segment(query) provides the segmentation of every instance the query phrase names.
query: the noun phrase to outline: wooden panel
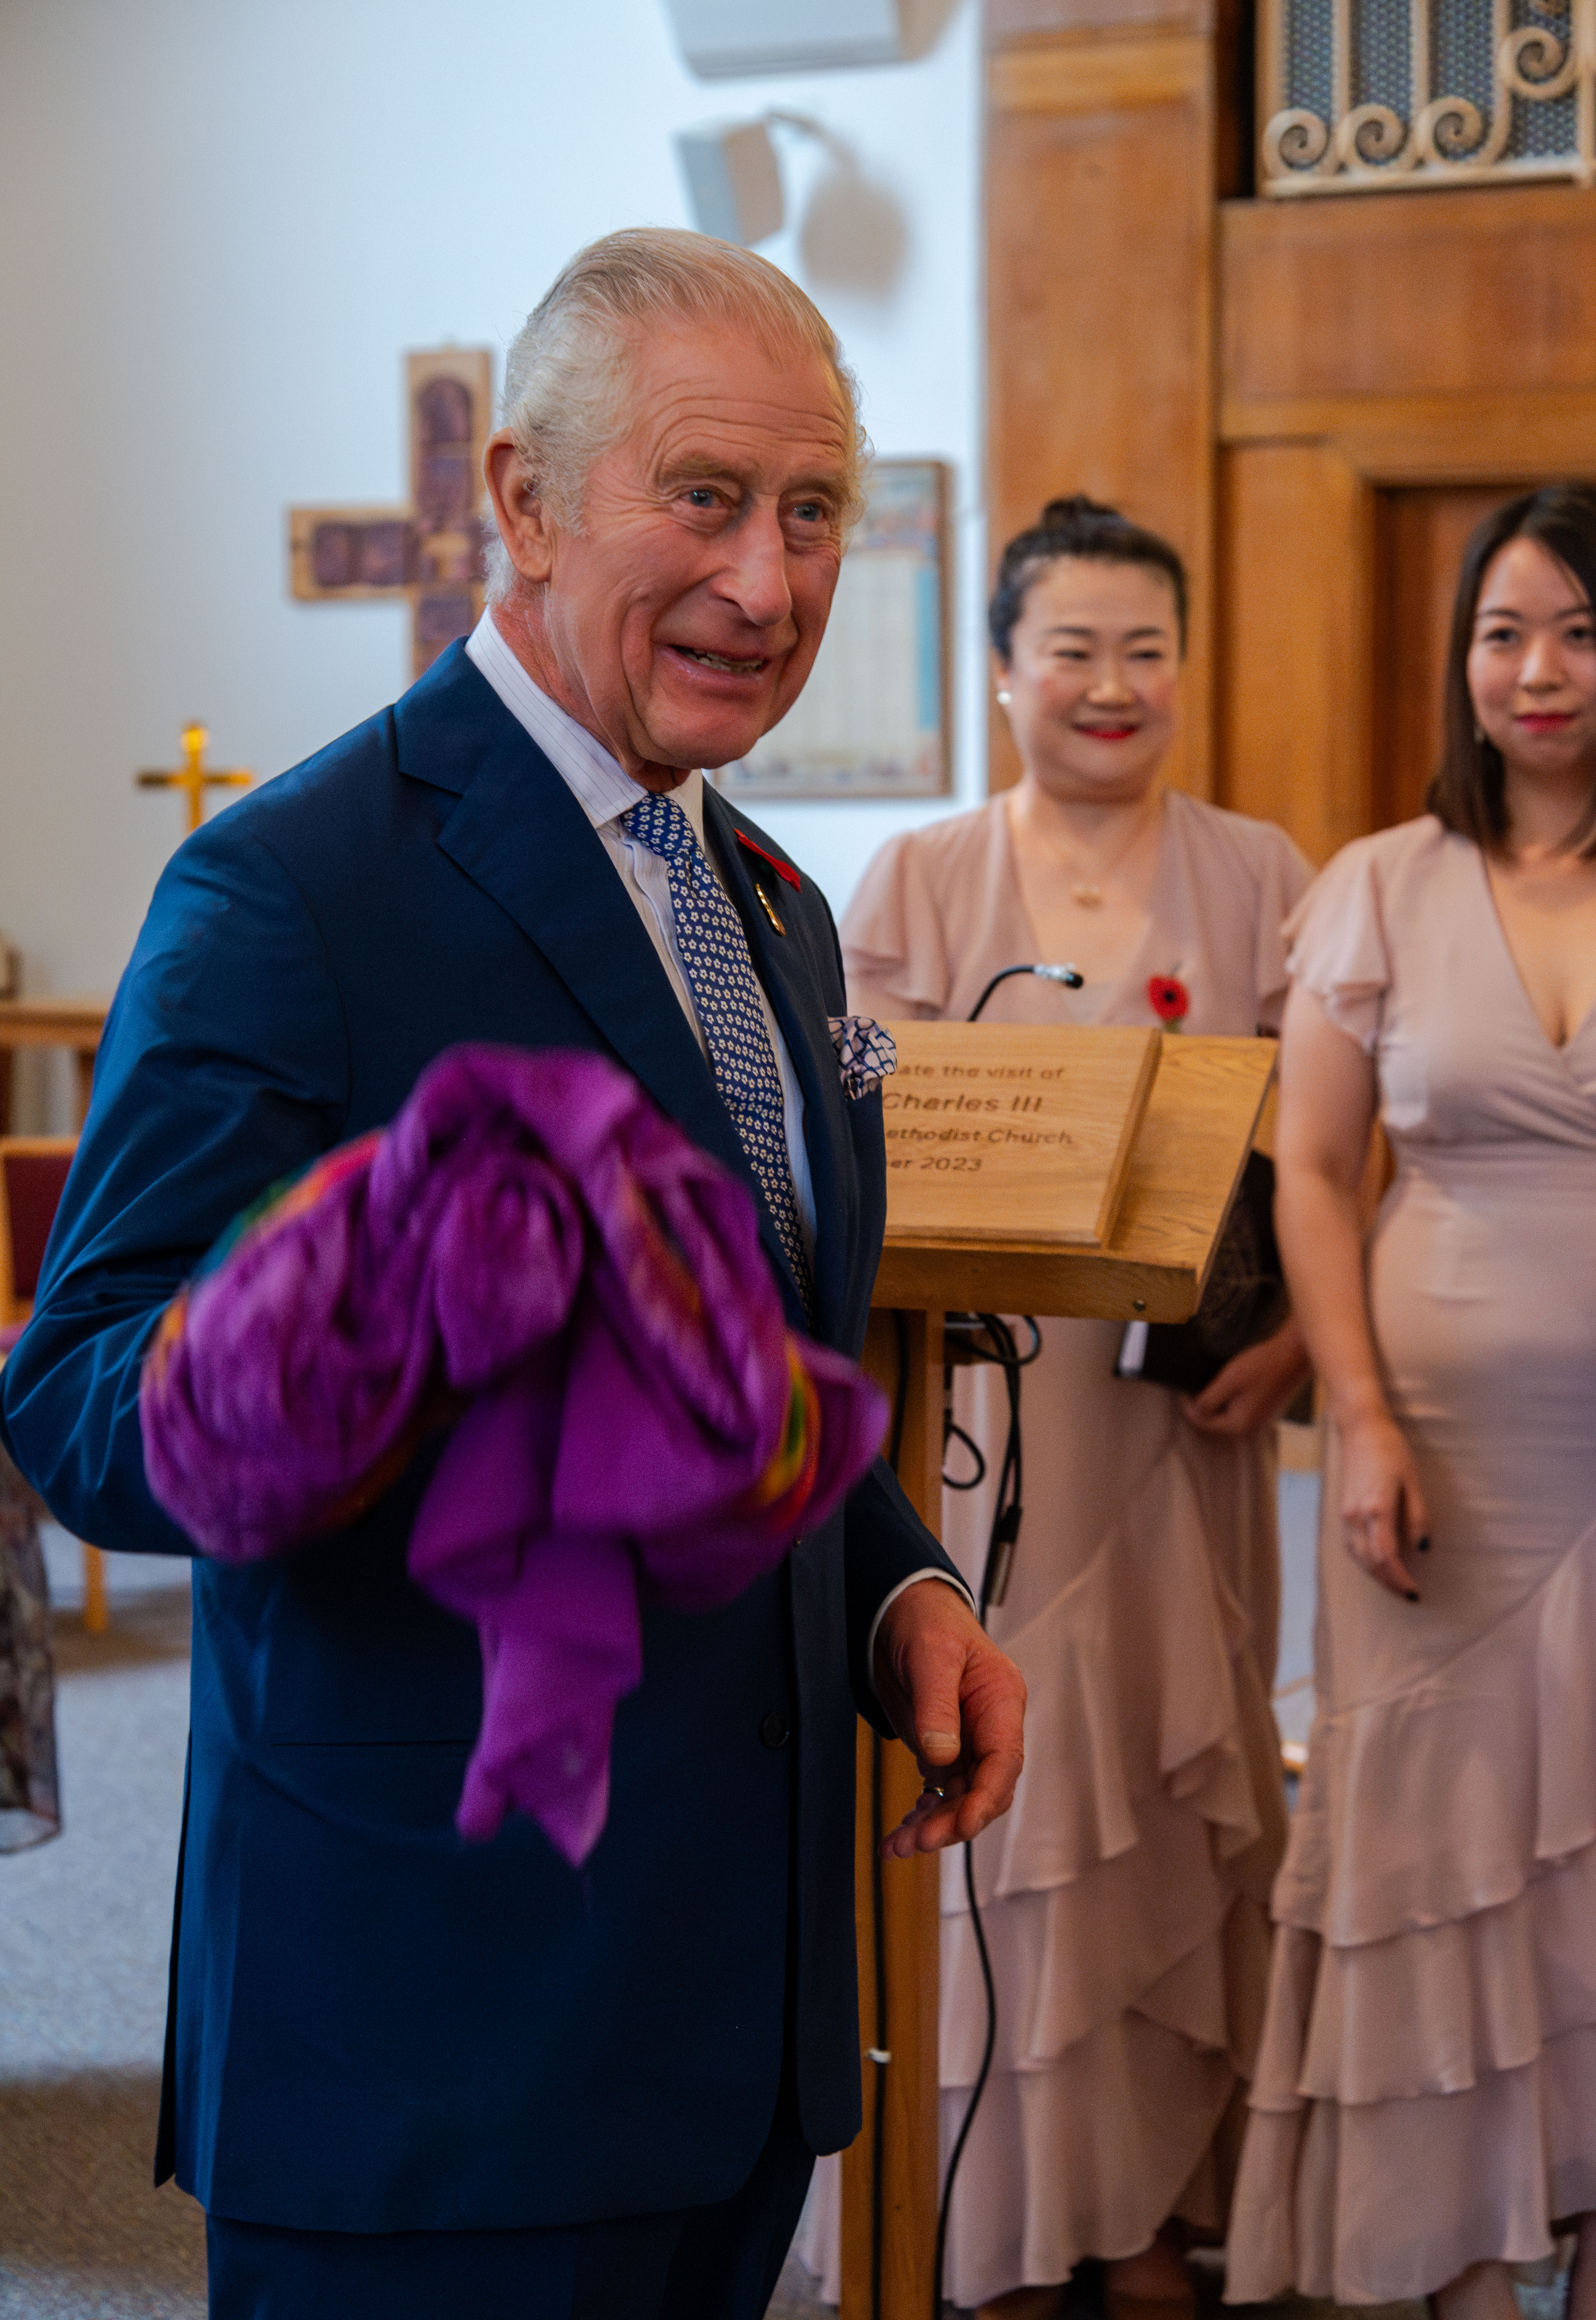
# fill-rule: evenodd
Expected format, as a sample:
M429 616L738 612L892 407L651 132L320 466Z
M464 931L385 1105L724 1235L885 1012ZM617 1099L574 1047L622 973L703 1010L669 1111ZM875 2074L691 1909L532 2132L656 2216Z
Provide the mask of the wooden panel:
M0 1001L0 1042L9 1048L28 1046L68 1046L88 1053L97 1048L111 1001L97 995L33 998Z
M1010 1311L1176 1321L1189 1318L1195 1306L1274 1073L1273 1042L1165 1035L1161 1064L1133 1151L1119 1219L1105 1251L1014 1247L1006 1251L898 1246L888 1234L872 1296L876 1305Z
M1120 31L1153 25L1205 32L1212 29L1214 14L1213 0L986 0L984 29L987 46L995 50L1011 43L1029 43L1050 34L1069 34L1092 29Z
M1283 825L1316 862L1371 825L1374 493L1356 471L1324 444L1251 445L1224 453L1220 468L1222 639L1219 748L1224 803Z
M1371 195L1322 202L1228 204L1219 213L1222 391L1227 402L1360 394L1468 394L1596 387L1596 202L1578 187L1516 188Z
M887 2052L888 2062L863 2062L864 2125L843 2159L842 2320L872 2320L872 2242L875 2129L878 2080L884 2098L880 2320L922 2320L931 2308L938 2189L938 2107L939 1868L934 1854L882 1864L882 1936L887 1983L887 2021L877 2023L872 1839L875 1737L861 1721L858 1739L855 1839L856 1910L862 2046ZM907 1360L907 1395L897 1474L911 1502L933 1533L941 1527L942 1324L940 1302L933 1312L871 1313L864 1358L867 1369L891 1395L898 1389L900 1346ZM911 1809L922 1786L914 1758L900 1743L881 1743L881 1824L889 1830Z
M95 1060L110 1001L100 997L64 996L60 997L0 1001L0 1136L9 1132L12 1124L13 1054L17 1048L63 1047L74 1051L76 1065L77 1120L80 1126L87 1112Z
M1050 497L1086 490L1171 538L1191 568L1195 619L1184 729L1170 766L1171 779L1202 794L1210 788L1213 431L1211 273L1214 133L1211 55L1195 40L1163 37L1046 41L993 58L988 146L989 536L993 558ZM989 786L1005 787L1018 776L1016 756L1000 716L993 715Z
M1042 1027L907 1020L888 1024L898 1048L898 1069L883 1088L888 1192L888 1235L897 1245L1104 1245L1120 1208L1132 1152L1159 1060L1159 1035L1151 1028Z
M1442 693L1453 602L1464 549L1473 528L1513 494L1510 485L1490 487L1402 490L1378 495L1376 631L1374 675L1374 782L1370 826L1380 829L1422 812L1424 792L1438 761L1442 733Z
M1187 33L1213 39L1216 97L1214 192L1221 197L1250 195L1253 187L1256 66L1253 0L986 0L985 35L987 48L994 52L1015 44L1034 47L1041 39L1090 31L1123 34L1133 32Z
M1201 37L1161 32L1136 41L1084 41L1005 52L993 59L990 80L993 106L1007 113L1032 112L1064 115L1151 105L1200 97L1205 86L1210 44Z
M1492 482L1506 478L1527 485L1545 476L1589 474L1596 456L1596 390L1539 390L1528 379L1519 392L1438 395L1402 394L1316 395L1255 401L1231 397L1220 406L1220 440L1233 443L1333 436L1347 460L1377 483Z

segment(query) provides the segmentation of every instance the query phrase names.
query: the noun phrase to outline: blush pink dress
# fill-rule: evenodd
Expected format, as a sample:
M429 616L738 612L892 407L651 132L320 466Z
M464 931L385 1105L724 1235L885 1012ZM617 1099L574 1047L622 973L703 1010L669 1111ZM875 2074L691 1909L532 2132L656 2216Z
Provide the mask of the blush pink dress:
M1287 1856L1273 1897L1277 1944L1230 2241L1228 2295L1240 2303L1296 2289L1352 2304L1419 2297L1485 2258L1533 2265L1551 2253L1553 2222L1596 2207L1596 1010L1561 1051L1550 1043L1519 977L1476 847L1429 817L1350 845L1326 869L1294 921L1291 971L1377 1064L1381 1114L1398 1162L1366 1253L1370 1315L1393 1409L1414 1450L1431 1516L1431 1549L1415 1561L1422 1600L1412 1606L1376 1586L1344 1550L1333 1471L1327 1474L1316 1642L1316 1723Z
M1279 1594L1272 1439L1217 1440L1190 1427L1171 1391L1113 1377L1122 1324L1067 1319L1043 1323L1044 1353L1023 1380L1024 1517L1011 1585L990 1626L1030 1686L1026 1764L1014 1809L977 1845L978 1890L998 1987L997 2056L960 2171L951 2221L947 2293L969 2306L1019 2286L1062 2281L1083 2255L1115 2257L1143 2248L1172 2211L1221 2229L1267 1983L1267 1896L1285 1837L1278 1746L1269 1703ZM1243 1036L1277 1021L1287 983L1281 922L1309 884L1310 869L1281 830L1169 793L1146 940L1122 976L1073 994L1026 976L1001 984L983 1020L1150 1024L1150 976L1175 974L1187 986L1190 1031ZM891 841L870 865L842 929L851 1006L883 1017L965 1018L994 972L1040 956L1021 896L1002 800ZM958 1853L944 1854L941 2053L944 2158L962 2119L979 2063L987 2017ZM995 1372L958 1372L957 1412L997 1470L1007 1410ZM944 1497L944 1538L971 1581L979 1581L991 1509L986 1491Z

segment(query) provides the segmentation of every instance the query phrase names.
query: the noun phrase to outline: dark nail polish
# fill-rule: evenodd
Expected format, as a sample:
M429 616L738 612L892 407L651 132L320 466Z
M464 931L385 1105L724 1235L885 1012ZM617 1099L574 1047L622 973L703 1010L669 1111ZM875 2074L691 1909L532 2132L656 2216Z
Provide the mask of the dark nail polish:
M1428 1553L1430 1548L1430 1540L1428 1535L1418 1539L1416 1543L1416 1551L1422 1553Z

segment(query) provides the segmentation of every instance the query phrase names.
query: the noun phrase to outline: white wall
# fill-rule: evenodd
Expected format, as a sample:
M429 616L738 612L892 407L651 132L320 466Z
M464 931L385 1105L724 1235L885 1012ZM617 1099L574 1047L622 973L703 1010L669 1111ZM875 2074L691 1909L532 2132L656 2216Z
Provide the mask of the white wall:
M134 767L176 763L178 728L197 714L212 729L212 761L278 773L395 695L407 680L408 613L401 605L293 605L287 595L284 511L291 502L397 500L404 494L401 352L448 339L501 348L563 260L583 241L626 222L689 223L670 138L676 127L780 104L816 114L852 142L908 217L908 265L889 300L821 294L864 385L867 423L880 451L948 457L956 469L957 775L963 802L981 789L978 23L973 0L961 0L927 55L901 67L704 85L685 71L654 0L0 0L0 929L23 949L31 990L109 989L125 961L157 875L183 828L177 799L133 790ZM881 838L947 806L787 805L769 823L841 906ZM794 233L765 247L802 278Z

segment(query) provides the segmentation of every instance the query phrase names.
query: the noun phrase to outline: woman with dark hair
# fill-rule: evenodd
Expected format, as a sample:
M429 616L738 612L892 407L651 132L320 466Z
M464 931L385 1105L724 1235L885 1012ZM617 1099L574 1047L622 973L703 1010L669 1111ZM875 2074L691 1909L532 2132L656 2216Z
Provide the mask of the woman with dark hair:
M1321 1545L1315 1726L1288 1854L1274 1895L1277 1947L1231 2238L1228 2295L1256 2301L1289 2288L1351 2304L1429 2297L1440 2320L1514 2320L1511 2268L1548 2262L1559 2234L1577 2234L1570 2320L1596 2320L1596 490L1559 485L1515 500L1477 529L1465 553L1451 634L1444 757L1422 819L1354 842L1330 864L1294 920L1276 1148L1279 1243L1332 1421ZM1365 1247L1357 1192L1376 1108L1395 1151L1396 1174Z
M1272 1422L1307 1373L1294 1323L1238 1354L1197 1397L1114 1376L1122 1324L1052 1319L1023 1385L1024 1513L1012 1578L992 1628L1023 1669L1030 1692L1026 1772L1004 1835L976 1845L977 1891L997 1980L997 2056L960 2163L950 2222L948 2293L987 2315L1051 2315L1081 2258L1105 2259L1108 2303L1121 2320L1155 2303L1168 2320L1191 2306L1185 2234L1221 2230L1267 1976L1267 1894L1285 1835L1278 1747L1269 1704L1278 1589ZM998 984L986 1018L1035 1024L1151 1024L1246 1037L1277 1021L1286 985L1281 924L1312 875L1283 832L1165 788L1159 777L1177 727L1186 577L1173 548L1114 511L1080 498L1055 503L1004 552L989 615L999 693L1025 769L1021 784L982 807L892 840L869 867L843 929L851 1004L885 1017L963 1020L1002 967L1071 961L1086 977L1078 993L1023 975ZM987 2016L960 1862L944 1882L942 2055L944 2151L959 2131L979 2066ZM1007 1408L996 1372L960 1370L956 1414L997 1476ZM944 1500L949 1547L978 1582L991 1515L990 1485Z

